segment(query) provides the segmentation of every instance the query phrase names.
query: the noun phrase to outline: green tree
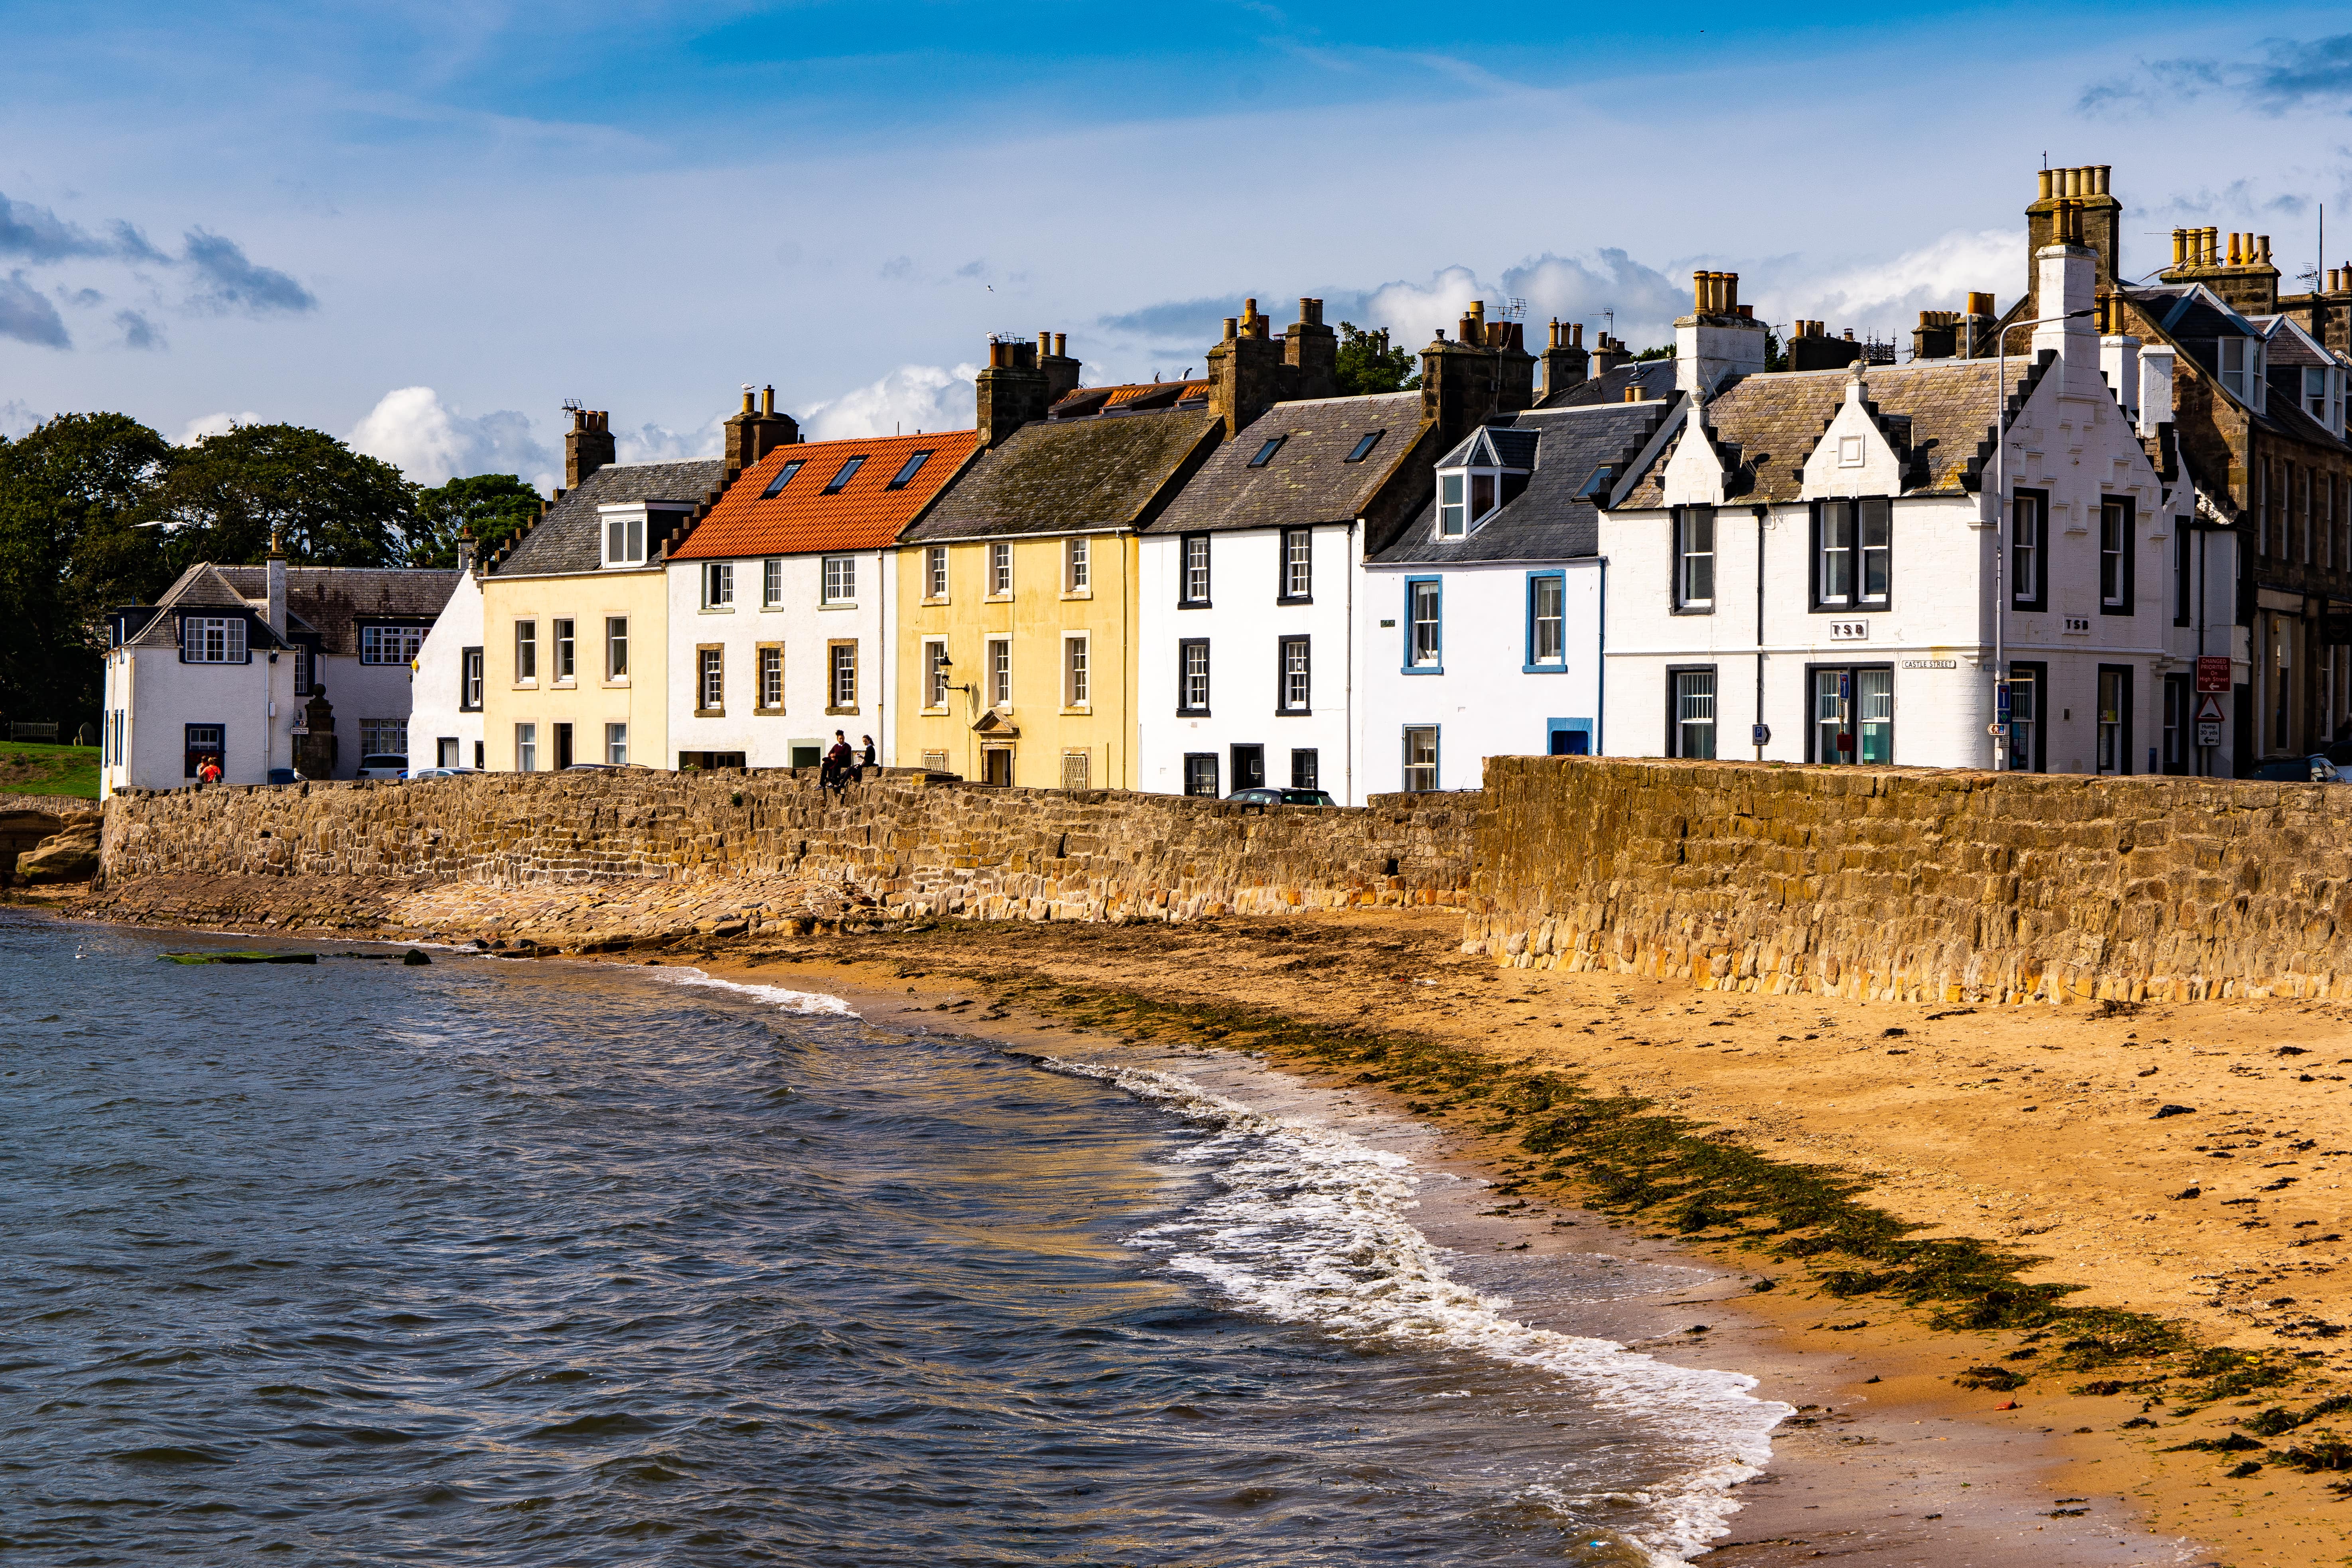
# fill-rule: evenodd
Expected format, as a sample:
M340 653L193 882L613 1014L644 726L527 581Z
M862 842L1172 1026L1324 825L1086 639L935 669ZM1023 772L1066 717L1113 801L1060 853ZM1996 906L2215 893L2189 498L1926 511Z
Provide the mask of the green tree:
M281 538L289 561L303 564L375 567L401 564L406 558L417 522L416 490L391 464L357 453L324 432L287 425L240 426L173 453L154 499L154 513L168 528L167 555L174 570L203 561L247 564L265 559L273 533Z
M445 484L420 491L417 498L417 521L410 535L410 564L421 566L454 566L457 563L457 541L461 533L469 534L476 544L478 557L485 557L537 519L544 503L539 492L512 474L485 474L450 479Z
M1416 356L1405 349L1391 347L1388 330L1362 331L1343 321L1339 329L1341 341L1336 354L1337 383L1341 395L1360 395L1417 389L1420 384Z
M64 738L96 720L100 706L105 610L114 604L152 602L168 584L171 575L160 531L138 526L149 512L156 483L173 449L158 433L123 414L99 413L56 416L15 442L0 441L0 715L27 721L58 721Z

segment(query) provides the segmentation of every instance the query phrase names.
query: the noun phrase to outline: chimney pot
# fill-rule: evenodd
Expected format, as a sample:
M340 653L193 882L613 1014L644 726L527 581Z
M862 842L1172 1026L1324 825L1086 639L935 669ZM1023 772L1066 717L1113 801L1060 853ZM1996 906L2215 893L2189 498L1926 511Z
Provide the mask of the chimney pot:
M1066 357L1066 333L1056 332L1054 336L1054 353L1056 357Z
M1223 322L1223 337L1226 342L1233 342L1237 336L1238 318L1224 318Z
M2037 172L2038 187L2037 192L2037 201L2050 199L2053 194L2053 171L2045 168Z
M2272 261L2271 244L2271 237L2264 235L2257 236L2261 261L2264 264L2268 264Z
M774 415L774 391L772 384L763 385L760 411L763 416Z
M2230 234L2227 257L2228 264L2231 266L2240 266L2242 258L2241 254L2240 236L2235 230Z

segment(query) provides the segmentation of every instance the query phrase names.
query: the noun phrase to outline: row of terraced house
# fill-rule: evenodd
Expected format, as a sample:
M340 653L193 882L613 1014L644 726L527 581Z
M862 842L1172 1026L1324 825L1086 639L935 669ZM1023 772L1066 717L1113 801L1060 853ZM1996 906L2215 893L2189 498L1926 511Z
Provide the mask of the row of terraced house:
M158 605L120 611L110 667L107 785L180 783L199 739L233 755L232 781L294 763L325 649L317 626L333 622L352 658L414 666L409 706L351 738L343 762L380 748L421 767L805 767L841 737L884 762L1005 784L1221 795L1260 784L1318 789L1348 805L1381 792L1475 787L1489 754L1642 754L2115 773L2229 773L2325 748L2352 712L2352 455L2344 426L2352 268L2282 297L2267 237L2179 229L2155 283L2118 274L2122 210L2102 165L2038 173L2022 294L2004 310L1986 293L1923 315L1906 360L1800 321L1781 344L1739 300L1737 275L1700 272L1670 356L1634 361L1620 342L1554 321L1540 348L1477 305L1423 349L1415 390L1339 395L1336 335L1311 298L1282 331L1247 303L1192 380L1088 387L1062 335L990 342L972 429L809 442L767 395L728 421L721 458L621 465L604 413L574 413L564 489L518 541L452 574L385 574L381 611L305 607L301 569L195 568ZM202 681L296 654L213 714ZM132 689L168 694L144 749Z

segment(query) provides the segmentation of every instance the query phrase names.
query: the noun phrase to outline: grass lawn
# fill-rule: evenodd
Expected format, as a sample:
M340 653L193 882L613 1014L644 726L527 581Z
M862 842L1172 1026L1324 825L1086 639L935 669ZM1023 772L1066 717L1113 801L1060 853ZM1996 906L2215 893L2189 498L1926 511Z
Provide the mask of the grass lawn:
M0 794L25 794L77 796L95 800L99 795L99 748L0 742Z

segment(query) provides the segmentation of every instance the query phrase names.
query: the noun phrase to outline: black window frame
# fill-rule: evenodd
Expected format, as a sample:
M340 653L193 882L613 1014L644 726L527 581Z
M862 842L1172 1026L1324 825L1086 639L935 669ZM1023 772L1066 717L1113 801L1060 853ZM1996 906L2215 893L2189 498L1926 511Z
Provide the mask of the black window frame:
M1313 603L1313 528L1309 526L1282 528L1278 530L1276 563L1277 578L1276 602L1279 605L1304 605ZM1290 589L1290 548L1294 536L1304 536L1307 542L1307 592L1293 594Z
M1210 652L1211 639L1206 637L1178 639L1176 714L1184 717L1203 717L1211 715L1213 700L1213 661ZM1209 702L1198 707L1187 706L1189 652L1194 647L1201 648L1204 658L1204 675L1208 689Z
M486 647L473 646L460 648L458 710L464 712L478 712L483 710L482 698L487 692ZM475 700L467 700L470 692Z
M2187 627L2192 625L2194 604L2193 567L2194 563L2193 531L2183 520L2175 520L2173 526L2173 626ZM2332 521L2328 531L2331 537L2334 531Z
M1287 433L1266 438L1257 450L1247 461L1245 467L1252 468L1260 468L1268 465L1278 453L1287 439Z
M2136 770L2132 767L2135 723L2134 707L2136 667L2131 665L2103 663L2096 665L2091 702L2094 730L2093 749L2094 776L2132 776ZM2098 703L2101 685L2108 674L2122 675L2122 701L2118 723L2120 731L2116 752L2118 766L2112 771L2101 769L2098 764L2098 731L2102 723Z
M1819 674L1843 671L1853 679L1854 695L1849 700L1858 704L1860 700L1858 676L1864 671L1885 671L1888 674L1890 700L1895 696L1896 665L1889 659L1850 662L1832 660L1804 664L1802 678L1803 722L1805 727L1805 762L1810 765L1822 763L1818 754L1819 721L1813 708L1816 678ZM1898 766L1893 754L1899 718L1889 715L1889 757L1885 763L1864 763L1861 753L1861 721L1857 711L1852 722L1855 743L1853 762L1828 764L1844 766Z
M760 499L764 500L775 498L788 486L805 464L806 458L793 458L783 463L763 490Z
M2137 513L2134 497L2100 495L2099 516L2095 540L2099 565L2100 609L2101 615L2126 616L2136 614L2136 557ZM2120 558L2121 603L2110 604L2105 594L2105 562L2106 556L2105 531L2108 507L2121 506L2123 516Z
M1808 559L1808 602L1811 614L1853 616L1888 612L1894 607L1893 498L1885 496L1823 497L1811 502ZM1825 508L1840 504L1853 508L1853 591L1847 603L1826 600L1822 595L1823 521ZM1865 558L1862 530L1862 508L1873 502L1885 509L1887 533L1887 579L1885 595L1876 601L1866 600L1863 589Z
M1376 447L1385 432L1384 427L1363 434L1350 451L1342 460L1347 463L1356 463L1366 459Z
M2025 676L2032 681L2036 706L2032 725L2032 755L2021 765L2016 764L2015 731L2012 726L2011 740L2011 772L2046 773L2049 735L2050 678L2048 662L2040 660L2011 661L2011 721L2013 727L2015 689L2020 676Z
M1714 615L1720 559L1717 545L1720 537L1719 509L1709 504L1675 507L1670 511L1670 613L1675 615ZM1706 514L1710 536L1706 554L1709 565L1709 595L1703 601L1685 596L1685 563L1691 552L1686 548L1685 531L1692 520L1701 512Z
M1275 712L1278 717L1310 717L1313 710L1312 698L1313 681L1311 634L1286 634L1278 637L1276 667L1276 688L1275 697ZM1294 707L1287 704L1287 684L1289 652L1294 644L1305 650L1307 700L1304 705Z
M1265 747L1262 742L1234 742L1229 745L1230 788L1233 793L1247 788L1266 788ZM1254 759L1255 777L1253 782L1244 783L1244 762Z
M184 778L196 779L199 764L196 759L201 755L218 758L226 778L226 743L227 726L224 723L184 721ZM200 748L194 744L194 732L199 730L218 731L217 742Z
M2192 674L2181 672L2164 674L2160 691L2158 770L2162 775L2181 776L2190 773L2196 708ZM2177 724L2172 721L2176 713L2179 717Z
M1220 758L1215 752L1188 752L1183 754L1183 794L1190 797L1213 799L1220 798ZM1202 781L1204 767L1206 789L1196 787Z
M1308 747L1290 749L1290 773L1292 788L1319 789L1319 748ZM1301 778L1302 771L1305 776L1303 783Z
M1720 755L1722 727L1720 710L1721 688L1719 667L1712 663L1682 663L1668 665L1665 669L1664 694L1664 756L1692 760L1715 760ZM1713 721L1715 732L1714 752L1707 757L1692 757L1681 749L1681 729L1676 711L1679 699L1678 676L1705 673L1714 684L1712 697L1717 707Z
M2011 580L2009 585L2011 611L2025 613L2043 613L2047 612L2051 531L2048 491L2042 488L2012 488L2008 533L2010 559L2004 565ZM2015 501L2030 499L2034 501L2039 527L2034 554L2036 579L2029 595L2018 592L2022 585L2014 581L2017 543Z
M1213 553L1211 542L1212 535L1204 531L1178 534L1178 609L1212 608L1213 591ZM1200 546L1203 593L1200 598L1191 597L1192 568L1192 552L1196 541Z

